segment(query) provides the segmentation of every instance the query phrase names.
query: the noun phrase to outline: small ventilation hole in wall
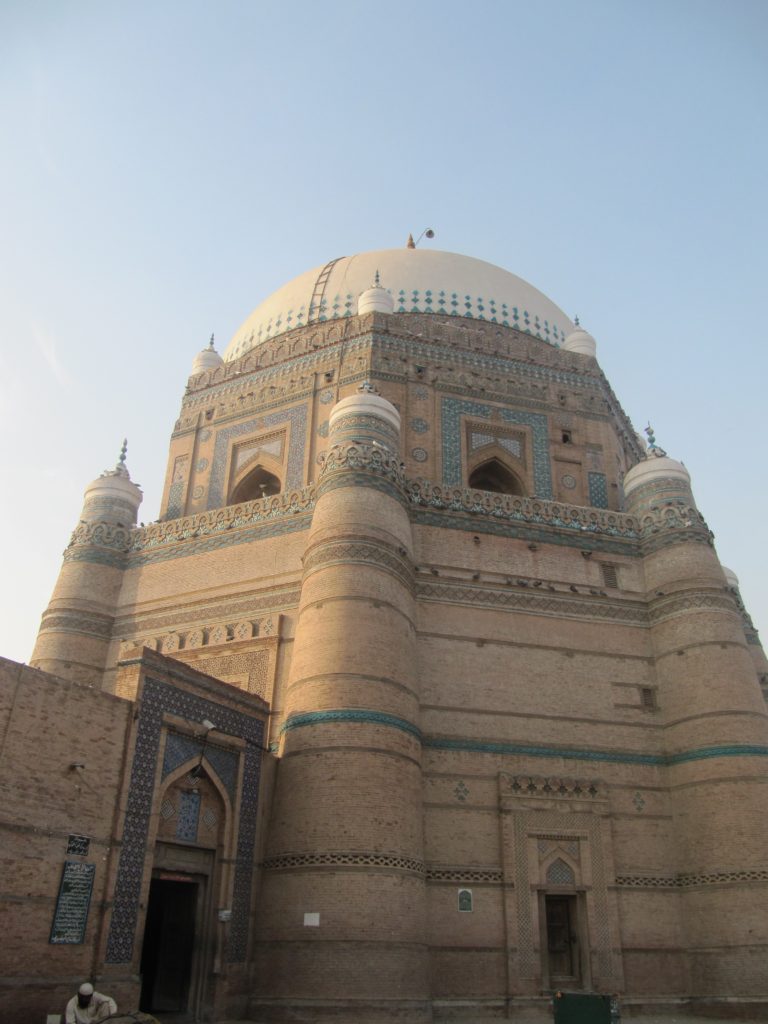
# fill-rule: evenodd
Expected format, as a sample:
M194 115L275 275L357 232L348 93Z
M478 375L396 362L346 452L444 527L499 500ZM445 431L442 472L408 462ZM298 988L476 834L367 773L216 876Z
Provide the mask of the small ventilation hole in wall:
M602 575L603 584L607 587L614 588L618 588L617 573L617 567L614 563L601 562L600 567Z
M640 700L642 708L646 710L657 710L657 700L656 689L652 687L640 687Z

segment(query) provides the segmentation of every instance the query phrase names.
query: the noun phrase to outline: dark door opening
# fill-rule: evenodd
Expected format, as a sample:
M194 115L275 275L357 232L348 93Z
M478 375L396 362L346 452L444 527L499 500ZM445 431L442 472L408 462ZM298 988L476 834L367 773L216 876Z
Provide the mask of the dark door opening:
M183 1012L188 1009L195 934L195 924L199 887L196 882L152 878L147 913L141 962L142 984L140 1010L147 1012Z
M575 896L563 896L545 895L545 902L547 951L549 979L551 987L564 987L577 988L581 986L580 952L578 938L577 903Z

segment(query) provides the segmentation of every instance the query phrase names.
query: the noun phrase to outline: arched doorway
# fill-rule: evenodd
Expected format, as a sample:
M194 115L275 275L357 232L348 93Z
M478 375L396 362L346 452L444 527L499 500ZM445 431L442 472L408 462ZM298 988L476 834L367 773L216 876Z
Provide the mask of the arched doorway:
M525 492L522 483L515 473L497 458L491 458L478 465L470 474L468 484L469 488L497 493L523 496Z
M159 821L146 915L140 968L142 980L140 1008L146 1012L180 1015L179 1019L198 1019L202 1008L210 1002L211 994L206 991L206 980L211 970L213 913L220 884L222 846L227 822L227 806L218 788L200 762L187 767L167 788L161 799Z

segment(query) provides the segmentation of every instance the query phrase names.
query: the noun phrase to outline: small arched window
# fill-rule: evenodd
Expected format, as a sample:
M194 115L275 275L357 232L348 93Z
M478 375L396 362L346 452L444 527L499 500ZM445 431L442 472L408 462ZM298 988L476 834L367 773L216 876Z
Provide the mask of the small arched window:
M546 877L548 885L575 885L575 876L571 867L561 858L557 858L549 866L547 870Z
M244 478L233 491L230 500L230 504L236 504L278 494L281 489L280 479L257 464Z
M520 479L498 459L494 458L482 463L472 471L468 483L470 488L480 490L504 494L523 496L524 490Z

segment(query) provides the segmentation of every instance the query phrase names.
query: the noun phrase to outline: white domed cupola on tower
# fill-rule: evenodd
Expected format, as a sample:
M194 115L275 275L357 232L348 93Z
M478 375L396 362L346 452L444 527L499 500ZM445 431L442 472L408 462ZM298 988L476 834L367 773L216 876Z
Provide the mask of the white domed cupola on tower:
M127 440L123 443L118 461L114 469L105 471L87 487L84 493L84 502L81 514L81 520L88 523L99 522L109 523L125 527L136 526L138 509L143 497L141 488L131 480L126 464Z
M596 356L596 342L593 336L582 328L578 316L576 316L574 322L576 326L575 330L568 334L562 346L565 351L575 352L595 358Z
M394 300L391 294L381 285L379 272L377 269L374 280L374 284L359 295L357 309L358 315L374 312L392 313L394 309Z
M644 430L648 437L648 446L645 457L628 471L624 478L624 494L630 506L634 507L644 500L653 503L668 495L683 498L693 504L690 475L682 463L669 457L664 449L657 445L653 429L649 426Z
M193 360L192 370L192 374L196 375L206 371L216 369L224 364L224 361L214 347L214 335L211 334L209 345L198 353Z

